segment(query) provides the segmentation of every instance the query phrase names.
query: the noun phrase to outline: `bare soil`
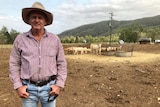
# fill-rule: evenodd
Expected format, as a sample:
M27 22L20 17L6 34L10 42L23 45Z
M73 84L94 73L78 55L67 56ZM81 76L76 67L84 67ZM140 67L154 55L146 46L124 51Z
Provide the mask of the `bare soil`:
M160 45L146 44L145 45L135 44L134 47L133 56L129 57L122 57L99 55L101 56L91 54L75 55L66 55L67 62L68 66L68 75L65 88L61 92L57 100L57 107L160 107L160 49ZM9 79L8 74L9 67L8 65L9 55L10 51L8 50L1 49L0 62L1 71L0 72L0 107L21 107L21 102L16 93Z

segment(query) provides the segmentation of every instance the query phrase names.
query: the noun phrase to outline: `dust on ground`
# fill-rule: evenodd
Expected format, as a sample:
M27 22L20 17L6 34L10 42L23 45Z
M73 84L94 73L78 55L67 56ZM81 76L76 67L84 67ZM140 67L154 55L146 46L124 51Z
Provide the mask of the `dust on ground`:
M57 107L160 107L160 80L159 82L160 76L160 45L142 45L136 44L134 47L133 56L131 57L102 56L92 55L94 54L74 55L66 55L67 62L68 66L68 75L65 88L61 92L57 100ZM0 78L0 85L1 83L0 92L0 100L1 104L0 107L21 107L21 102L13 88L8 76L8 57L2 56L0 66L1 67ZM8 50L4 53L8 52L8 56L9 54Z

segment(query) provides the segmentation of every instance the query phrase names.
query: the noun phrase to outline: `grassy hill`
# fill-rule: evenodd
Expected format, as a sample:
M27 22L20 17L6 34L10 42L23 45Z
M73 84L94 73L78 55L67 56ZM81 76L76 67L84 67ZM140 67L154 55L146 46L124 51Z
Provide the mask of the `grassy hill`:
M103 21L96 23L84 25L78 27L70 30L65 31L59 34L60 37L69 36L83 36L90 35L94 36L109 35L110 30L109 26L110 20L106 21ZM160 15L152 17L148 17L134 20L125 21L121 21L113 20L112 23L112 27L113 31L126 27L129 25L134 24L139 24L145 27L150 27L159 26L160 24Z

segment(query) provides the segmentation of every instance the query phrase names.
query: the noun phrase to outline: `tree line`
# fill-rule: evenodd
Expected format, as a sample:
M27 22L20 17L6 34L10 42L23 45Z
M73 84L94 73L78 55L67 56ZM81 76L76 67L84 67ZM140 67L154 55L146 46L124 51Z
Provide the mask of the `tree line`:
M152 38L152 42L154 42L154 40L159 39L160 39L160 28L159 26L153 27L144 27L143 25L137 24L131 24L127 26L126 26L123 28L118 28L113 31L112 34L101 36L94 36L90 35L82 36L74 36L74 35L62 37L61 40L64 43L83 43L85 42L90 43L101 42L108 43L112 42L115 43L120 41L118 40L123 40L125 42L130 43L134 43L138 42L140 38Z
M17 30L11 29L10 33L7 28L8 27L3 26L1 30L0 31L0 44L12 44L14 40L16 37L20 32L15 31Z
M123 41L128 43L132 43L139 42L137 41L141 38L152 38L152 42L153 41L157 39L160 39L160 26L152 27L147 27L147 28L142 25L138 24L131 24L126 27L122 28L118 28L113 31L112 34L100 36L94 36L90 35L82 36L69 35L71 36L60 37L62 43L96 43L100 42L107 43L113 42L115 43L119 41L119 40L123 40ZM17 35L21 33L13 29L9 32L7 28L8 27L3 26L1 30L0 31L0 44L12 44Z

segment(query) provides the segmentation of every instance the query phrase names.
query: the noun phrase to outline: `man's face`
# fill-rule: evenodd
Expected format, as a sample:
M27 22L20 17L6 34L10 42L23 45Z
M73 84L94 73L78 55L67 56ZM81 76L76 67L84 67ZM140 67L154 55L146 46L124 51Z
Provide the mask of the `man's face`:
M46 24L46 19L44 18L46 18L43 14L35 12L34 12L30 14L29 17L29 23L32 27L32 29L38 30L43 29Z

